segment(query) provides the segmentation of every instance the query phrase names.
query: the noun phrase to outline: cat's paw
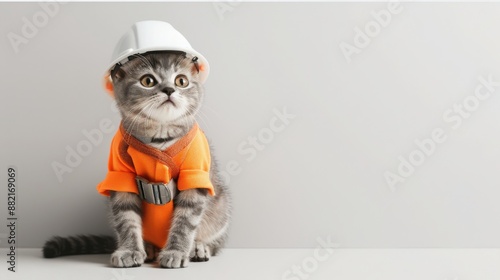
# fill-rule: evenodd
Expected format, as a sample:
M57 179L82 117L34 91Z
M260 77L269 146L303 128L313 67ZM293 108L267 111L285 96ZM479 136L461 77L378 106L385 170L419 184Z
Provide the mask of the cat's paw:
M145 260L146 263L153 262L158 258L158 255L160 251L161 250L149 242L145 242L145 249L147 256Z
M165 250L161 252L160 253L158 257L158 258L160 266L164 268L183 268L188 266L189 260L188 256L182 252L181 251L173 250Z
M111 262L112 266L117 267L123 268L132 267L136 267L141 266L144 262L146 257L146 253L142 251L124 250L116 250L111 256Z
M209 260L211 256L210 248L206 245L200 242L195 242L195 243L192 250L190 254L190 260L194 262L204 262Z

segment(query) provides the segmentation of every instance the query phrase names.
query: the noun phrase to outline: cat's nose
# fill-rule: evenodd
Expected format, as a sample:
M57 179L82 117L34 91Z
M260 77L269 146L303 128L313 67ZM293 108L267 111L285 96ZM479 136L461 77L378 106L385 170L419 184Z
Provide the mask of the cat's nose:
M162 92L166 94L168 95L166 96L169 96L176 90L170 87L167 87L163 89Z

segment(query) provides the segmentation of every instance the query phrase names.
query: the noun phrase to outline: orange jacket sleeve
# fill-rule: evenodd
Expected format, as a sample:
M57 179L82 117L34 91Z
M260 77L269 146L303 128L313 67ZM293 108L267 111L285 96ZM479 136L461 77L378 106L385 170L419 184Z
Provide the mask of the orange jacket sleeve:
M97 187L98 192L103 195L109 196L110 195L109 191L114 191L138 193L137 185L135 180L136 176L134 167L127 163L123 157L122 159L122 154L126 153L126 148L129 146L122 146L124 143L120 132L118 130L112 141L108 164L108 172L105 178Z
M185 158L181 164L177 182L177 186L180 191L196 188L206 188L211 195L215 195L214 189L210 179L210 175L209 173L211 161L209 144L205 136L200 129L190 145Z

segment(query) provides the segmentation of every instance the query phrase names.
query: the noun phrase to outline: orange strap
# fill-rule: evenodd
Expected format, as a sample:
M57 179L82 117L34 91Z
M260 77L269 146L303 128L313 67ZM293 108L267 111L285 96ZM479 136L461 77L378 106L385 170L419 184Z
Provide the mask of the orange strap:
M125 130L122 123L120 125L120 131L126 144L141 152L150 156L157 159L162 163L168 166L170 171L171 178L177 178L179 171L179 166L174 162L172 158L183 149L189 145L196 135L198 128L198 126L196 122L191 129L187 134L165 150L163 151L150 146L143 143Z

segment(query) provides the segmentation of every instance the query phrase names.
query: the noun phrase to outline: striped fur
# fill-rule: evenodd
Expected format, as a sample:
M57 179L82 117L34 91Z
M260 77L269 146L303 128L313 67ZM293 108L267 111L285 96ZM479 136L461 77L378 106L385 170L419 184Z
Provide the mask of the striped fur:
M111 204L111 222L117 237L117 245L118 247L111 257L111 264L115 267L133 267L142 265L146 259L146 253L142 237L141 214L141 207L142 201L136 194L123 192L112 192L110 200Z
M161 267L168 268L186 267L190 261L207 261L221 250L228 236L231 212L231 197L228 189L219 175L217 163L212 153L210 176L216 196L209 196L206 189L193 189L180 192L174 200L174 213L166 247L158 248L142 241L141 214L141 200L137 195L130 193L114 192L110 197L110 222L116 234L116 238L99 236L55 237L46 242L43 250L44 256L48 258L60 256L78 254L111 253L111 264L116 267L131 267L138 266L147 261L157 260ZM117 104L121 114L125 130L144 143L158 149L165 149L184 136L196 121L195 116L200 108L203 97L203 90L190 56L179 52L153 52L143 55L136 55L134 59L113 70L112 76ZM158 86L151 88L142 88L138 81L145 75L151 75L158 79ZM191 84L185 88L177 88L169 79L179 74L185 75ZM174 86L176 90L167 96L163 91ZM172 104L162 106L170 97Z
M110 236L92 235L79 235L77 236L65 238L57 236L53 237L44 244L43 251L43 256L46 258L52 258L69 255L92 254L106 254L114 252L117 247L115 238Z

